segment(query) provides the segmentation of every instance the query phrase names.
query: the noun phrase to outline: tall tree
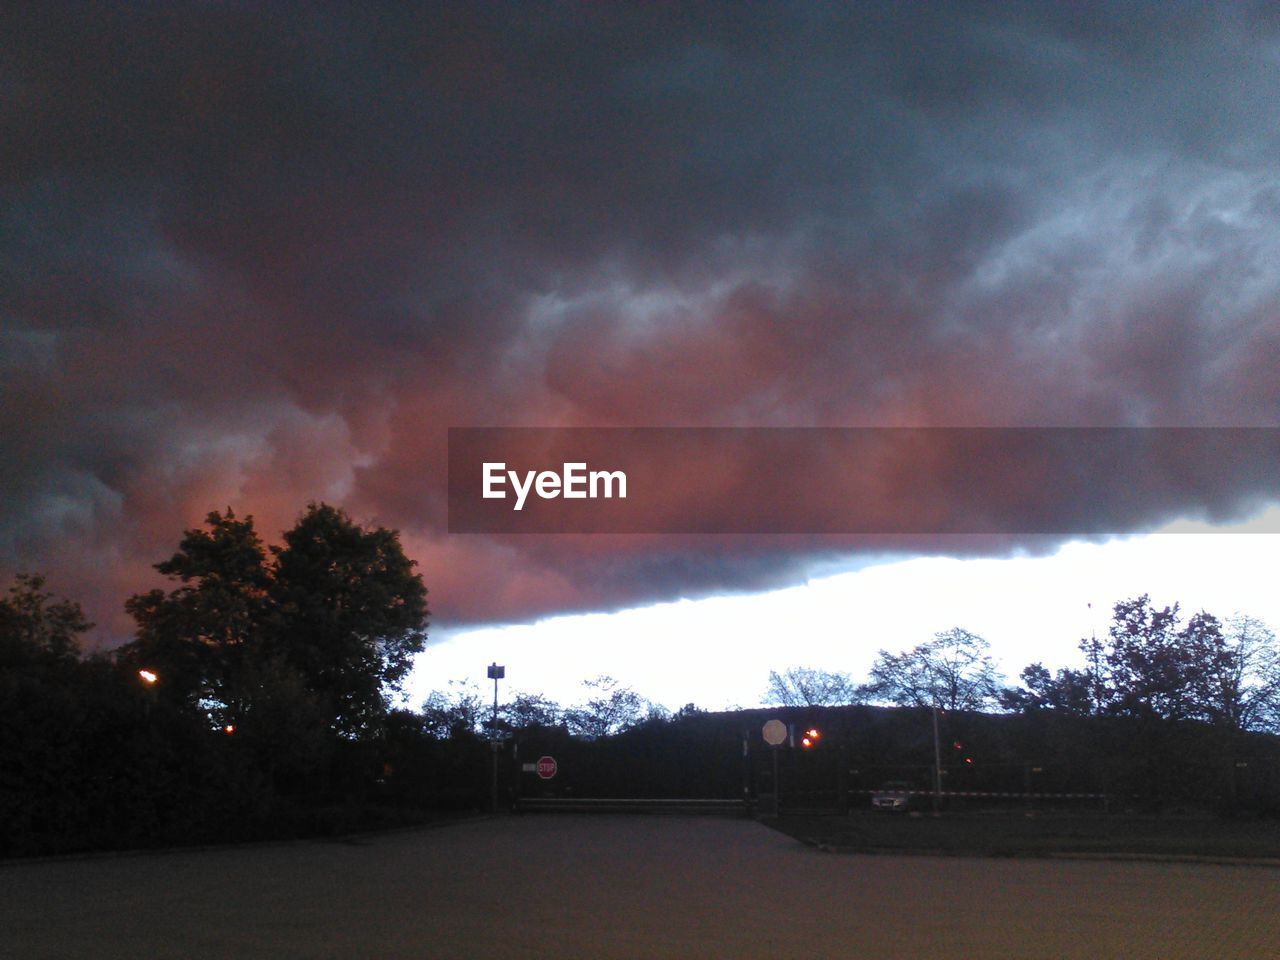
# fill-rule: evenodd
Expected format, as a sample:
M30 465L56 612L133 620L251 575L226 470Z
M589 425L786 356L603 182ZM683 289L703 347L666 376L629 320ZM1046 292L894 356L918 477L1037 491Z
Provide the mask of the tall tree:
M58 665L75 661L80 656L78 637L93 626L85 618L80 605L73 601L58 598L44 589L45 578L35 574L18 574L5 597L0 598L0 666L13 667L30 664Z
M1259 619L1243 615L1234 616L1224 625L1214 616L1201 612L1192 617L1179 636L1189 664L1189 682L1194 714L1199 718L1229 730L1241 730L1274 727L1280 705L1280 657L1272 630Z
M764 696L765 702L771 705L800 707L845 705L857 701L860 697L860 691L848 674L813 668L793 667L781 672L771 671Z
M1184 719L1194 714L1191 680L1192 661L1178 629L1179 605L1161 608L1153 607L1147 594L1119 602L1113 607L1113 620L1109 632L1110 645L1106 652L1107 682L1111 712L1132 716L1151 716L1172 719Z
M539 727L546 728L559 726L563 721L564 712L559 704L542 695L521 692L514 695L511 700L500 708L500 723L504 720L514 729L520 730Z
M995 704L1000 692L999 676L989 652L989 644L981 637L960 627L935 634L933 639L910 650L897 655L881 650L871 669L867 692L873 696L899 705L931 707L949 710L980 710Z
M367 530L354 523L342 510L322 503L311 504L295 526L284 534L284 546L272 548L275 564L271 594L278 611L278 629L273 632L273 648L307 678L310 688L321 697L336 730L346 735L357 735L378 725L388 709L388 693L397 690L412 666L412 657L423 649L428 612L425 586L404 553L396 531L379 528Z
M1020 675L1022 686L1003 690L1000 695L1001 704L1007 709L1020 712L1030 712L1040 710L1052 710L1078 715L1086 715L1094 712L1089 672L1066 668L1058 670L1055 676L1038 661L1024 668Z
M565 711L564 718L570 732L587 739L594 739L615 734L635 725L645 717L645 701L630 688L620 685L613 677L602 675L583 683L589 693L586 703Z
M314 503L284 537L284 544L266 551L249 517L238 519L231 510L209 513L203 529L186 530L175 554L155 567L179 584L172 591L155 590L129 598L125 606L137 622L137 639L119 652L122 662L157 673L157 693L209 713L215 724L239 723L296 708L311 719L318 710L324 724L346 736L371 731L386 713L388 693L399 686L422 646L427 616L426 591L393 530L360 528L338 508Z
M1022 687L1004 692L1005 705L1018 710L1051 709L1074 713L1108 714L1151 719L1201 720L1227 730L1269 729L1280 719L1280 655L1272 629L1256 618L1238 615L1225 623L1203 610L1181 623L1178 605L1156 608L1146 594L1116 603L1106 641L1088 637L1079 643L1087 662L1083 670L1065 668L1052 675L1039 663L1029 665L1021 674Z
M421 706L422 728L427 734L438 739L444 739L478 734L489 715L483 695L478 688L466 681L450 681L447 690L432 690Z
M259 654L272 615L269 593L272 572L251 515L239 520L229 507L225 514L214 511L207 515L204 529L187 529L174 556L155 565L155 569L181 584L168 593L158 589L130 597L124 605L137 624L135 641L120 650L119 658L130 666L151 670L159 677L158 688L166 698L204 706L218 723L240 723L244 709L242 676L250 659Z

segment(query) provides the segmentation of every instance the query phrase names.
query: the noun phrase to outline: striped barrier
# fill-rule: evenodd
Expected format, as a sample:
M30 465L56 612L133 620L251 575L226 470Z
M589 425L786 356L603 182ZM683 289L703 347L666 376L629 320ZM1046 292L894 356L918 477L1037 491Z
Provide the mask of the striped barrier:
M929 790L854 790L849 793L860 795L971 797L1027 799L1107 799L1109 795L1101 793L1066 793L967 791L943 791L939 793Z

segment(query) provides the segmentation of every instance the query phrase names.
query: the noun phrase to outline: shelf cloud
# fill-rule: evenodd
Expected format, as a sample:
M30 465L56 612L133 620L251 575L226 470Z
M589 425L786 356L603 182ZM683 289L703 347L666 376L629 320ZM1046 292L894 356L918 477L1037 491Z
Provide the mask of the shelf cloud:
M448 534L448 427L1280 427L1280 17L1271 3L981 6L977 4L582 5L120 6L49 3L5 11L0 22L0 567L49 571L54 587L83 600L110 640L128 632L121 600L155 583L151 568L212 508L252 514L272 541L311 499L340 503L358 520L398 528L427 581L437 623L496 621L792 582L817 563L893 549L986 553L1053 543L1053 538L916 536L889 542L822 536ZM1245 457L1238 472L1216 468L1201 501L1206 515L1238 516L1274 497ZM1172 518L1155 478L1124 490L1126 533ZM1062 484L1061 516L1078 517L1098 490Z

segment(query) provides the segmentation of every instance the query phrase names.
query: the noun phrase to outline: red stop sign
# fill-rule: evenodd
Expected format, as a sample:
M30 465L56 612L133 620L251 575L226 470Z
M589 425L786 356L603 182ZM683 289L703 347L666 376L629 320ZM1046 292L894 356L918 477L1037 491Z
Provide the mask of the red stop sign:
M554 777L558 769L556 760L550 756L541 756L537 763L537 774L541 779L548 780Z

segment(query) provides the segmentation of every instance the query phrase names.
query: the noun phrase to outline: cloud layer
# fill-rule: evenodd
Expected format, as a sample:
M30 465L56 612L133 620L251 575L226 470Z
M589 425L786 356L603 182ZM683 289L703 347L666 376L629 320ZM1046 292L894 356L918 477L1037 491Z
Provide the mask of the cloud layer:
M787 582L815 559L855 548L810 537L758 542L672 538L457 538L445 534L445 429L450 426L1277 426L1280 414L1280 100L1280 22L1272 4L988 7L964 4L609 6L452 5L118 7L46 4L2 15L0 168L0 566L46 570L117 636L122 598L153 583L150 569L207 510L232 505L273 538L311 498L341 502L358 519L397 527L422 567L438 620L457 624Z

